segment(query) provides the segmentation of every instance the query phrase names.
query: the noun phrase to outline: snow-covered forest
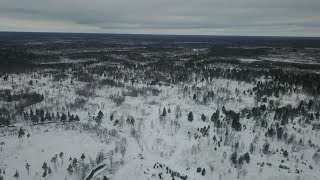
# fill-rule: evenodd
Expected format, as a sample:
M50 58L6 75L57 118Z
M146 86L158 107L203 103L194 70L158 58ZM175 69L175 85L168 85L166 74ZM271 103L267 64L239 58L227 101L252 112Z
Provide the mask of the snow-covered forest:
M289 179L304 180L319 179L320 174L320 40L298 39L278 39L238 37L233 40L220 38L157 37L141 36L124 37L101 35L42 35L28 34L19 38L8 38L0 41L0 180L157 180L216 180L253 179L268 180Z

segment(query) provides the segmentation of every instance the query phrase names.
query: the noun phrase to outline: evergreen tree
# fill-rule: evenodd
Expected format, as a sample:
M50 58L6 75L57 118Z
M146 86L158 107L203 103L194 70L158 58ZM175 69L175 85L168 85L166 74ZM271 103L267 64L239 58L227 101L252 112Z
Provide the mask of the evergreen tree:
M23 137L25 134L25 133L24 129L20 127L19 131L18 132L18 137L19 139Z
M196 100L197 99L197 95L195 93L193 96L193 100Z
M101 110L98 112L98 115L95 119L97 124L100 126L102 122L103 117L104 115Z
M167 114L165 107L163 109L162 116L166 116Z
M203 104L205 104L206 106L207 102L207 96L205 95L203 95Z
M206 121L206 117L203 113L201 116L201 120L205 122Z
M78 115L77 114L74 120L76 121L80 121L80 119Z
M98 117L102 119L104 116L104 115L101 110L98 112Z
M70 163L67 169L68 173L71 174L73 173L73 169L71 164Z
M70 122L75 120L75 118L73 114L69 116L69 120Z
M19 171L17 169L14 175L15 178L18 179L19 179L20 175L19 177Z
M214 124L216 127L216 123L219 119L220 114L219 110L216 110L216 112L212 114L211 119L211 120Z
M45 121L45 117L44 116L40 116L40 119L42 123Z
M196 173L200 173L202 169L200 168L202 167L198 167L196 171L198 172Z
M269 129L268 127L267 133L268 137L273 137L273 136L275 133L274 129L271 127Z
M243 157L247 164L248 163L250 162L250 156L248 152L246 153L245 153Z
M75 167L77 166L77 162L78 162L76 158L74 158L72 162L72 166Z
M38 116L34 115L32 115L31 119L33 123L38 123L39 121L39 120Z
M194 113L190 112L189 111L188 118L187 117L188 121L192 122L194 117L193 118L193 114Z
M42 166L42 169L47 170L48 167L46 162L44 162Z
M44 110L42 108L39 112L40 117L43 118L44 118L45 114Z
M203 177L204 175L205 177L206 172L205 168L203 168L201 173Z
M26 166L25 166L27 170L29 176L30 168L30 164L28 163L26 163Z
M269 154L270 152L269 147L270 149L270 145L267 141L263 146L263 153L265 154Z
M53 172L52 171L50 167L48 167L48 173L49 175Z
M42 176L43 177L45 178L47 175L47 170L45 170Z
M63 157L64 153L62 152L60 152L59 156L62 161L62 165L63 163Z
M85 154L83 152L81 156L82 162L85 158Z
M29 115L31 120L33 118L34 114L31 108Z
M237 163L237 152L233 152L231 155L230 159L233 164L236 165Z
M51 115L48 111L45 116L45 119L51 121L49 120L53 120L52 119Z
M57 155L57 153L55 156L51 158L51 163L55 164L54 165L54 167L56 167Z
M238 163L241 167L243 164L244 159L243 156L240 156L238 160Z
M282 127L278 127L277 130L277 138L281 140L283 135L283 128Z
M60 119L60 115L58 111L56 114L56 118L59 119Z
M66 114L62 113L61 118L60 117L61 122L65 122L67 119L67 118Z
M241 129L240 116L241 115L237 114L233 117L232 126L232 128L236 130L237 131L241 131Z

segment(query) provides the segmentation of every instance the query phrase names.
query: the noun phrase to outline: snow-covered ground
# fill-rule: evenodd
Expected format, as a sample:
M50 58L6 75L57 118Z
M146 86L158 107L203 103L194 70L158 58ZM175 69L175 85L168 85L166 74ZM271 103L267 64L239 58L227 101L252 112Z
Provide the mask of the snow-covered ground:
M33 180L42 179L43 171L41 167L45 161L51 168L53 172L47 179L65 179L66 176L69 179L73 179L66 170L70 163L69 160L70 156L73 160L74 156L79 159L83 152L88 157L94 158L99 151L107 148L106 144L101 143L96 140L85 133L82 133L71 130L57 129L53 127L36 127L34 130L30 129L30 138L25 137L21 140L14 136L6 135L0 140L5 143L1 155L0 153L1 164L0 168L6 171L5 179L14 179L13 175L17 169L20 173L20 179ZM60 152L64 152L63 159L59 158L55 166L51 162L51 158L57 154L59 156ZM26 163L30 164L29 176L26 167Z
M35 92L46 95L44 101L25 108L25 113L37 109L42 109L54 113L69 113L80 116L80 122L68 122L64 124L59 121L51 124L35 125L19 116L14 124L19 127L13 128L1 128L0 139L2 149L0 155L0 170L5 171L4 180L19 179L13 176L18 170L20 180L35 180L39 179L58 180L64 180L82 179L90 174L90 172L101 165L105 165L103 169L94 173L93 179L101 179L105 176L112 180L153 179L204 179L212 180L219 179L258 179L263 180L320 179L320 168L312 157L320 144L318 131L312 131L310 126L299 128L299 134L289 125L286 130L289 135L296 134L296 141L290 144L276 138L265 137L264 130L255 126L256 122L253 118L241 118L242 131L238 132L226 124L218 130L210 119L212 114L224 107L228 110L239 112L245 108L258 107L264 103L257 102L252 94L243 92L253 89L254 84L224 79L214 79L210 82L197 82L193 80L182 85L162 86L152 86L159 91L159 95L153 95L146 85L141 83L124 83L124 87L100 86L75 80L68 77L64 80L54 81L52 75L43 76L40 72L30 74L12 75L12 81L1 81L1 89L11 89L14 94L26 89L31 92ZM269 100L278 100L279 108L289 104L294 107L298 106L299 100L308 100L312 97L302 93L284 94L281 98L273 97ZM230 161L231 154L236 151L239 156L250 151L250 143L255 149L250 153L250 162L236 167ZM88 90L92 88L94 92L91 97L82 97L76 90L83 89ZM201 97L209 91L215 91L215 96L204 104ZM123 103L118 104L110 97L127 94ZM45 161L51 169L51 173L42 178L44 171L42 167ZM79 163L74 167L72 174L67 170L75 157ZM267 141L270 145L270 152L266 154L262 153L263 146ZM100 110L103 114L101 125L97 125L95 121ZM18 131L20 126L25 130L25 134L22 138L18 138ZM210 126L208 134L203 136L199 129ZM85 103L80 107L74 107L78 99L82 99ZM144 94L130 95L131 90L140 90ZM193 112L194 122L187 121L189 112ZM266 118L269 125L273 123L273 117L269 114ZM311 148L306 145L310 138L316 146ZM99 152L103 152L104 158L100 161L96 161ZM288 157L284 157L281 148L289 151ZM82 178L80 175L85 165L89 165ZM55 164L50 161L57 153L58 159ZM105 77L96 76L94 80L99 81ZM288 167L289 169L278 168L280 164ZM29 175L26 167L26 163L30 164ZM298 143L299 138L303 139L304 145ZM225 118L224 114L220 111L220 118ZM59 153L63 151L63 158L59 158ZM34 85L28 85L30 80L34 81ZM85 154L85 159L81 160L81 154ZM202 113L207 119L201 119ZM298 118L291 121L298 123ZM166 114L162 115L165 107ZM200 166L201 172L196 171ZM1 105L7 107L7 103ZM172 177L173 172L177 173Z

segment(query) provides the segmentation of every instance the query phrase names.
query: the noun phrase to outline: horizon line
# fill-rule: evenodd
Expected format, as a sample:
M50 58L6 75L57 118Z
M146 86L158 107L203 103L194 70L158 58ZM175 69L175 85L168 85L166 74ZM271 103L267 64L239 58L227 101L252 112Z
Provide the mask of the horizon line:
M1 31L0 29L0 33L38 33L57 34L90 34L95 35L93 34L100 35L132 35L151 36L178 36L193 37L191 36L198 37L244 37L253 37L280 38L316 38L316 39L320 38L320 36L293 36L287 35L289 36L275 35L221 35L215 34L217 35L203 34L170 34L164 33L166 34L152 33L117 33L97 32L70 32L56 31L58 32L50 31Z

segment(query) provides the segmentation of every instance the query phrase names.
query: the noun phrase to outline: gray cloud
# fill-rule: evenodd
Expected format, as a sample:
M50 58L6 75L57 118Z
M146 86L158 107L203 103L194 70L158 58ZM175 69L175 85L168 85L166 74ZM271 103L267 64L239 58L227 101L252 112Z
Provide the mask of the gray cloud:
M239 35L276 35L299 36L320 36L320 0L307 0L303 1L299 0L56 0L52 1L48 0L0 0L0 30L7 31L48 31L95 32L118 33L142 33L165 34L206 34Z

